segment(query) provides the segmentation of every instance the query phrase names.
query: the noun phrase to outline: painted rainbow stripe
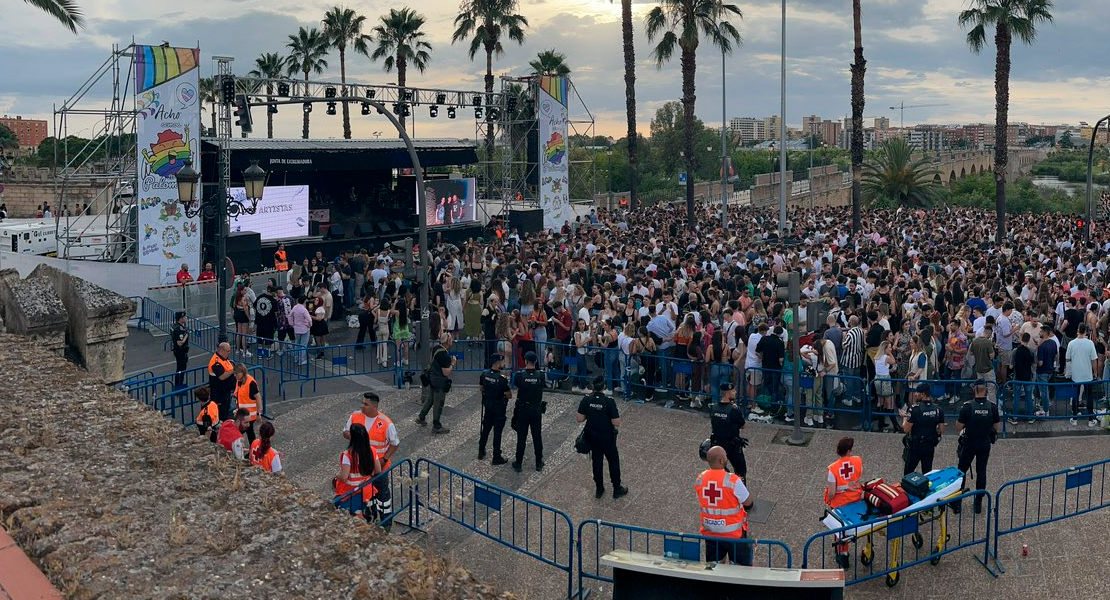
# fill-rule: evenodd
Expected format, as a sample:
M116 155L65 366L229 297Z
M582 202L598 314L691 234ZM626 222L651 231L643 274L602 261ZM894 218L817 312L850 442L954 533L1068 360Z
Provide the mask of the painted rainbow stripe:
M569 83L568 79L564 76L543 75L540 79L540 87L555 100L564 106L568 105L568 91Z
M136 91L141 92L148 90L160 84L173 79L196 68L199 62L199 49L191 48L179 48L164 46L151 46L135 45Z

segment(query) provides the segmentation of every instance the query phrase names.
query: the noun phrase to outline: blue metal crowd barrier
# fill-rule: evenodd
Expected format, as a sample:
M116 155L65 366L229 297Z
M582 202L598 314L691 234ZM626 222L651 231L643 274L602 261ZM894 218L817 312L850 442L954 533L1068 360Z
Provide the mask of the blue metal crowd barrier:
M332 504L342 509L347 501L356 494L361 494L366 485L373 485L380 488L385 480L389 486L391 499L393 506L391 514L379 520L378 524L385 527L398 520L403 515L406 521L405 525L411 529L416 528L414 495L413 491L414 475L414 465L408 457L394 463L389 469L375 477L368 482L342 495L338 495L332 500Z
M982 490L976 490L868 523L867 529L855 524L833 529L813 535L804 543L802 568L844 568L846 585L854 585L885 576L887 585L892 587L898 583L901 570L925 563L938 564L943 556L962 549L983 545L983 556L975 558L992 574L987 562L991 541L990 534L991 494ZM976 497L983 499L986 509L981 515L970 509ZM877 537L886 541L876 544Z
M145 370L127 377L115 383L118 388L122 390L133 384L141 382L148 379L153 379L155 375L152 370Z
M1024 530L1084 514L1110 506L1110 493L1107 469L1109 459L1044 474L1002 484L994 496L997 504L994 514L994 534L992 557L1000 572L1006 571L998 555L1000 538Z
M568 598L572 595L574 563L574 534L572 522L566 513L478 479L438 463L421 458L416 462L414 491L416 527L421 525L421 510L427 510L525 555L566 573Z
M155 399L174 390L174 382L177 374L172 372L162 375L152 376L141 380L127 379L116 384L117 389L127 394L135 401L155 408L160 408L155 405ZM183 386L192 387L202 383L207 383L208 379L206 367L197 367L183 372Z
M1098 419L1105 415L1107 395L1110 390L1110 381L1096 380L1087 383L1032 381L1009 381L1003 387L1000 396L1000 408L1005 416L1018 421L1036 422L1069 419L1085 420ZM1003 436L1012 426L1006 419L1003 423ZM1036 414L1042 410L1046 414Z
M314 392L318 381L338 377L388 375L392 384L400 388L401 367L398 360L398 345L390 340L360 344L325 346L306 348L300 346L284 347L279 362L281 372L282 388L288 383L295 381L299 382L299 395L303 396L303 392L305 384L312 384Z
M622 550L694 561L700 561L704 555L704 544L705 540L718 541L722 539L700 535L653 529L598 520L587 520L579 524L576 540L578 565L578 597L585 598L588 594L584 587L584 580L588 579L610 583L614 582L612 576L602 572L601 558L606 554L615 550ZM752 546L752 566L782 568L792 568L792 553L785 543L777 540L744 538L735 541L739 543Z
M871 418L885 420L898 414L898 407L919 384L929 385L932 401L945 414L947 421L954 422L964 402L972 399L974 379L943 379L913 380L898 378L886 378L882 379L874 379L868 391L872 398L870 413ZM878 406L878 392L888 383L887 391L891 391L895 407L892 411ZM987 381L988 399L997 400L997 384L993 381Z
M205 369L200 369L205 372L203 378L199 381L180 389L173 389L173 387L152 399L151 407L162 412L167 417L185 427L196 424L196 414L200 411L199 402L195 396L195 390L208 385L208 377ZM253 366L247 368L247 373L254 377L259 387L262 398L259 408L261 417L270 418L267 409L267 386L264 368Z
M840 420L840 428L846 428L844 419L857 419L863 432L870 429L869 409L870 400L864 380L858 377L846 375L826 375L818 377L813 373L804 371L800 374L801 396L801 414L796 417L802 419L810 417L817 421ZM778 417L793 413L792 391L793 375L792 371L750 367L745 370L743 383L739 393L753 413ZM753 388L756 395L750 394Z

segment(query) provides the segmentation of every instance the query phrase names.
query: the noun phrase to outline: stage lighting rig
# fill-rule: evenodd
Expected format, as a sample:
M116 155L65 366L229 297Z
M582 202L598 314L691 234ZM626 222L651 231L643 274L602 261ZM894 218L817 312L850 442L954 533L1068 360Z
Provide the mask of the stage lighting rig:
M447 115L448 119L455 119L457 114L457 110L455 106L451 106L447 108Z
M430 118L438 118L439 108L437 105L432 105L434 106L429 107L429 114Z
M331 98L335 98L337 95L337 89L333 86L329 86L325 88L325 97L330 99Z
M413 92L407 89L402 92L402 99L406 102L410 102L413 98Z
M472 98L472 106L476 108L481 107L482 105L482 96L480 95L474 95Z
M337 114L336 107L336 102L327 102L326 115L333 116Z
M500 114L500 110L494 107L490 107L487 111L487 121L491 121L491 122L499 120Z
M513 115L516 111L517 105L517 100L515 96L510 95L507 99L506 103L508 112Z
M366 92L366 97L370 99L374 99L376 96L376 89L368 89Z
M279 82L277 86L277 95L280 97L289 97L290 93L290 87L288 83L284 82Z
M303 106L303 112L307 114L312 112L312 104L309 102L304 102L302 106Z
M368 103L362 103L361 106L361 114L364 115L369 115L370 113L370 104Z
M235 91L236 86L234 77L228 75L223 77L221 81L221 90L222 102L225 104L232 104L235 100Z
M448 94L440 92L435 95L435 102L438 106L446 103L447 95Z
M476 120L482 120L483 116L483 112L482 108L478 107L477 106L474 110L474 115Z

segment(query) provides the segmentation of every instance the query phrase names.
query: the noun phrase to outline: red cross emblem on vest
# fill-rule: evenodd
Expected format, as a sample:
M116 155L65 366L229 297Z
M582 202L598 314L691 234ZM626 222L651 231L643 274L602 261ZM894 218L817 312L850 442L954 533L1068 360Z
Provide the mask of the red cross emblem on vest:
M710 506L716 506L719 500L723 495L723 491L718 487L716 481L710 481L708 485L702 489L702 495L707 501Z
M845 480L849 480L854 472L854 466L849 462L844 462L840 469L840 473L841 477Z

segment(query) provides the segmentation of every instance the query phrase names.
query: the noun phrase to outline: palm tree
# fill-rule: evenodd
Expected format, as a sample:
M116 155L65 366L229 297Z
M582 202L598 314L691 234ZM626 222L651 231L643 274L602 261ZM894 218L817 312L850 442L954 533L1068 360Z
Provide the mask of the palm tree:
M326 58L329 47L327 37L315 28L309 29L301 27L296 35L290 35L286 45L291 50L286 62L286 68L289 75L303 73L305 84L304 96L308 96L308 80L311 73L321 74L328 65ZM302 137L307 140L309 136L309 113L304 111Z
M627 133L627 139L630 191L630 208L635 209L638 203L638 173L635 86L635 54L631 5L633 0L621 0L623 52L624 56Z
M535 75L551 75L562 76L569 75L571 71L569 67L566 63L566 58L565 54L560 53L553 49L541 51L536 58L528 63Z
M863 121L865 105L864 82L866 67L862 42L861 9L861 0L853 0L854 62L851 67L851 94L852 128L850 140L851 154L852 180L851 198L852 206L852 233L859 233L861 226L861 184L864 149L863 136Z
M894 203L898 206L913 207L917 208L930 206L940 192L936 177L940 172L931 167L932 162L925 153L914 157L912 146L903 138L890 138L881 143L878 151L872 157L872 161L863 166L862 193L864 199L871 205L885 201Z
M51 15L73 33L76 33L79 27L84 27L84 19L76 2L72 0L24 0L29 4Z
M699 43L699 35L705 35L712 44L726 53L730 53L734 44L739 45L741 41L739 31L726 19L732 15L742 19L741 11L736 5L726 4L720 0L660 0L660 4L649 12L646 19L647 34L650 41L660 40L651 53L659 67L672 58L677 47L680 52L684 117L684 153L687 174L686 197L688 225L692 230L695 225L694 204L694 179L697 163L694 145L696 54Z
M217 100L219 92L215 76L205 77L200 79L200 103L209 105L211 120L211 130L215 136L216 128L216 118Z
M367 17L358 14L353 10L335 6L325 14L323 21L324 33L328 43L339 51L342 94L346 98L347 94L345 71L345 53L348 46L360 54L367 55L369 36L362 34L362 27ZM351 139L351 132L348 102L344 101L342 107L344 139Z
M255 61L255 68L248 73L253 77L268 79L276 79L282 77L285 72L285 68L286 58L281 56L277 53L262 53ZM273 139L273 114L269 105L267 105L267 139ZM266 82L266 86L267 101L272 103L274 90L272 82Z
M523 15L517 14L518 0L463 0L454 22L456 28L452 36L452 44L470 37L469 57L472 61L480 48L485 51L486 67L484 82L486 97L491 97L494 88L493 59L495 54L500 57L504 54L503 40L507 39L522 45L525 37L524 28L528 26L528 21ZM494 123L488 120L485 143L486 161L492 161L494 134ZM487 188L487 197L492 197L492 181L490 163L487 162L486 174Z
M387 73L397 68L397 87L404 88L407 83L407 70L410 62L420 73L424 73L430 60L431 45L423 39L425 34L421 29L425 22L425 17L406 7L400 10L391 9L389 14L381 16L381 23L373 28L373 33L376 47L370 58L374 60L384 59L383 66ZM405 126L405 117L397 115L403 129Z
M1009 81L1011 69L1011 44L1015 35L1023 44L1030 45L1035 41L1038 23L1048 23L1054 21L1050 11L1053 7L1053 0L973 0L973 6L959 13L958 22L961 27L973 26L967 35L967 42L973 53L978 54L985 47L987 40L986 27L994 27L996 52L995 69L995 96L996 113L994 174L996 186L996 243L1001 243L1006 233L1006 199L1005 180L1008 163L1008 139Z

